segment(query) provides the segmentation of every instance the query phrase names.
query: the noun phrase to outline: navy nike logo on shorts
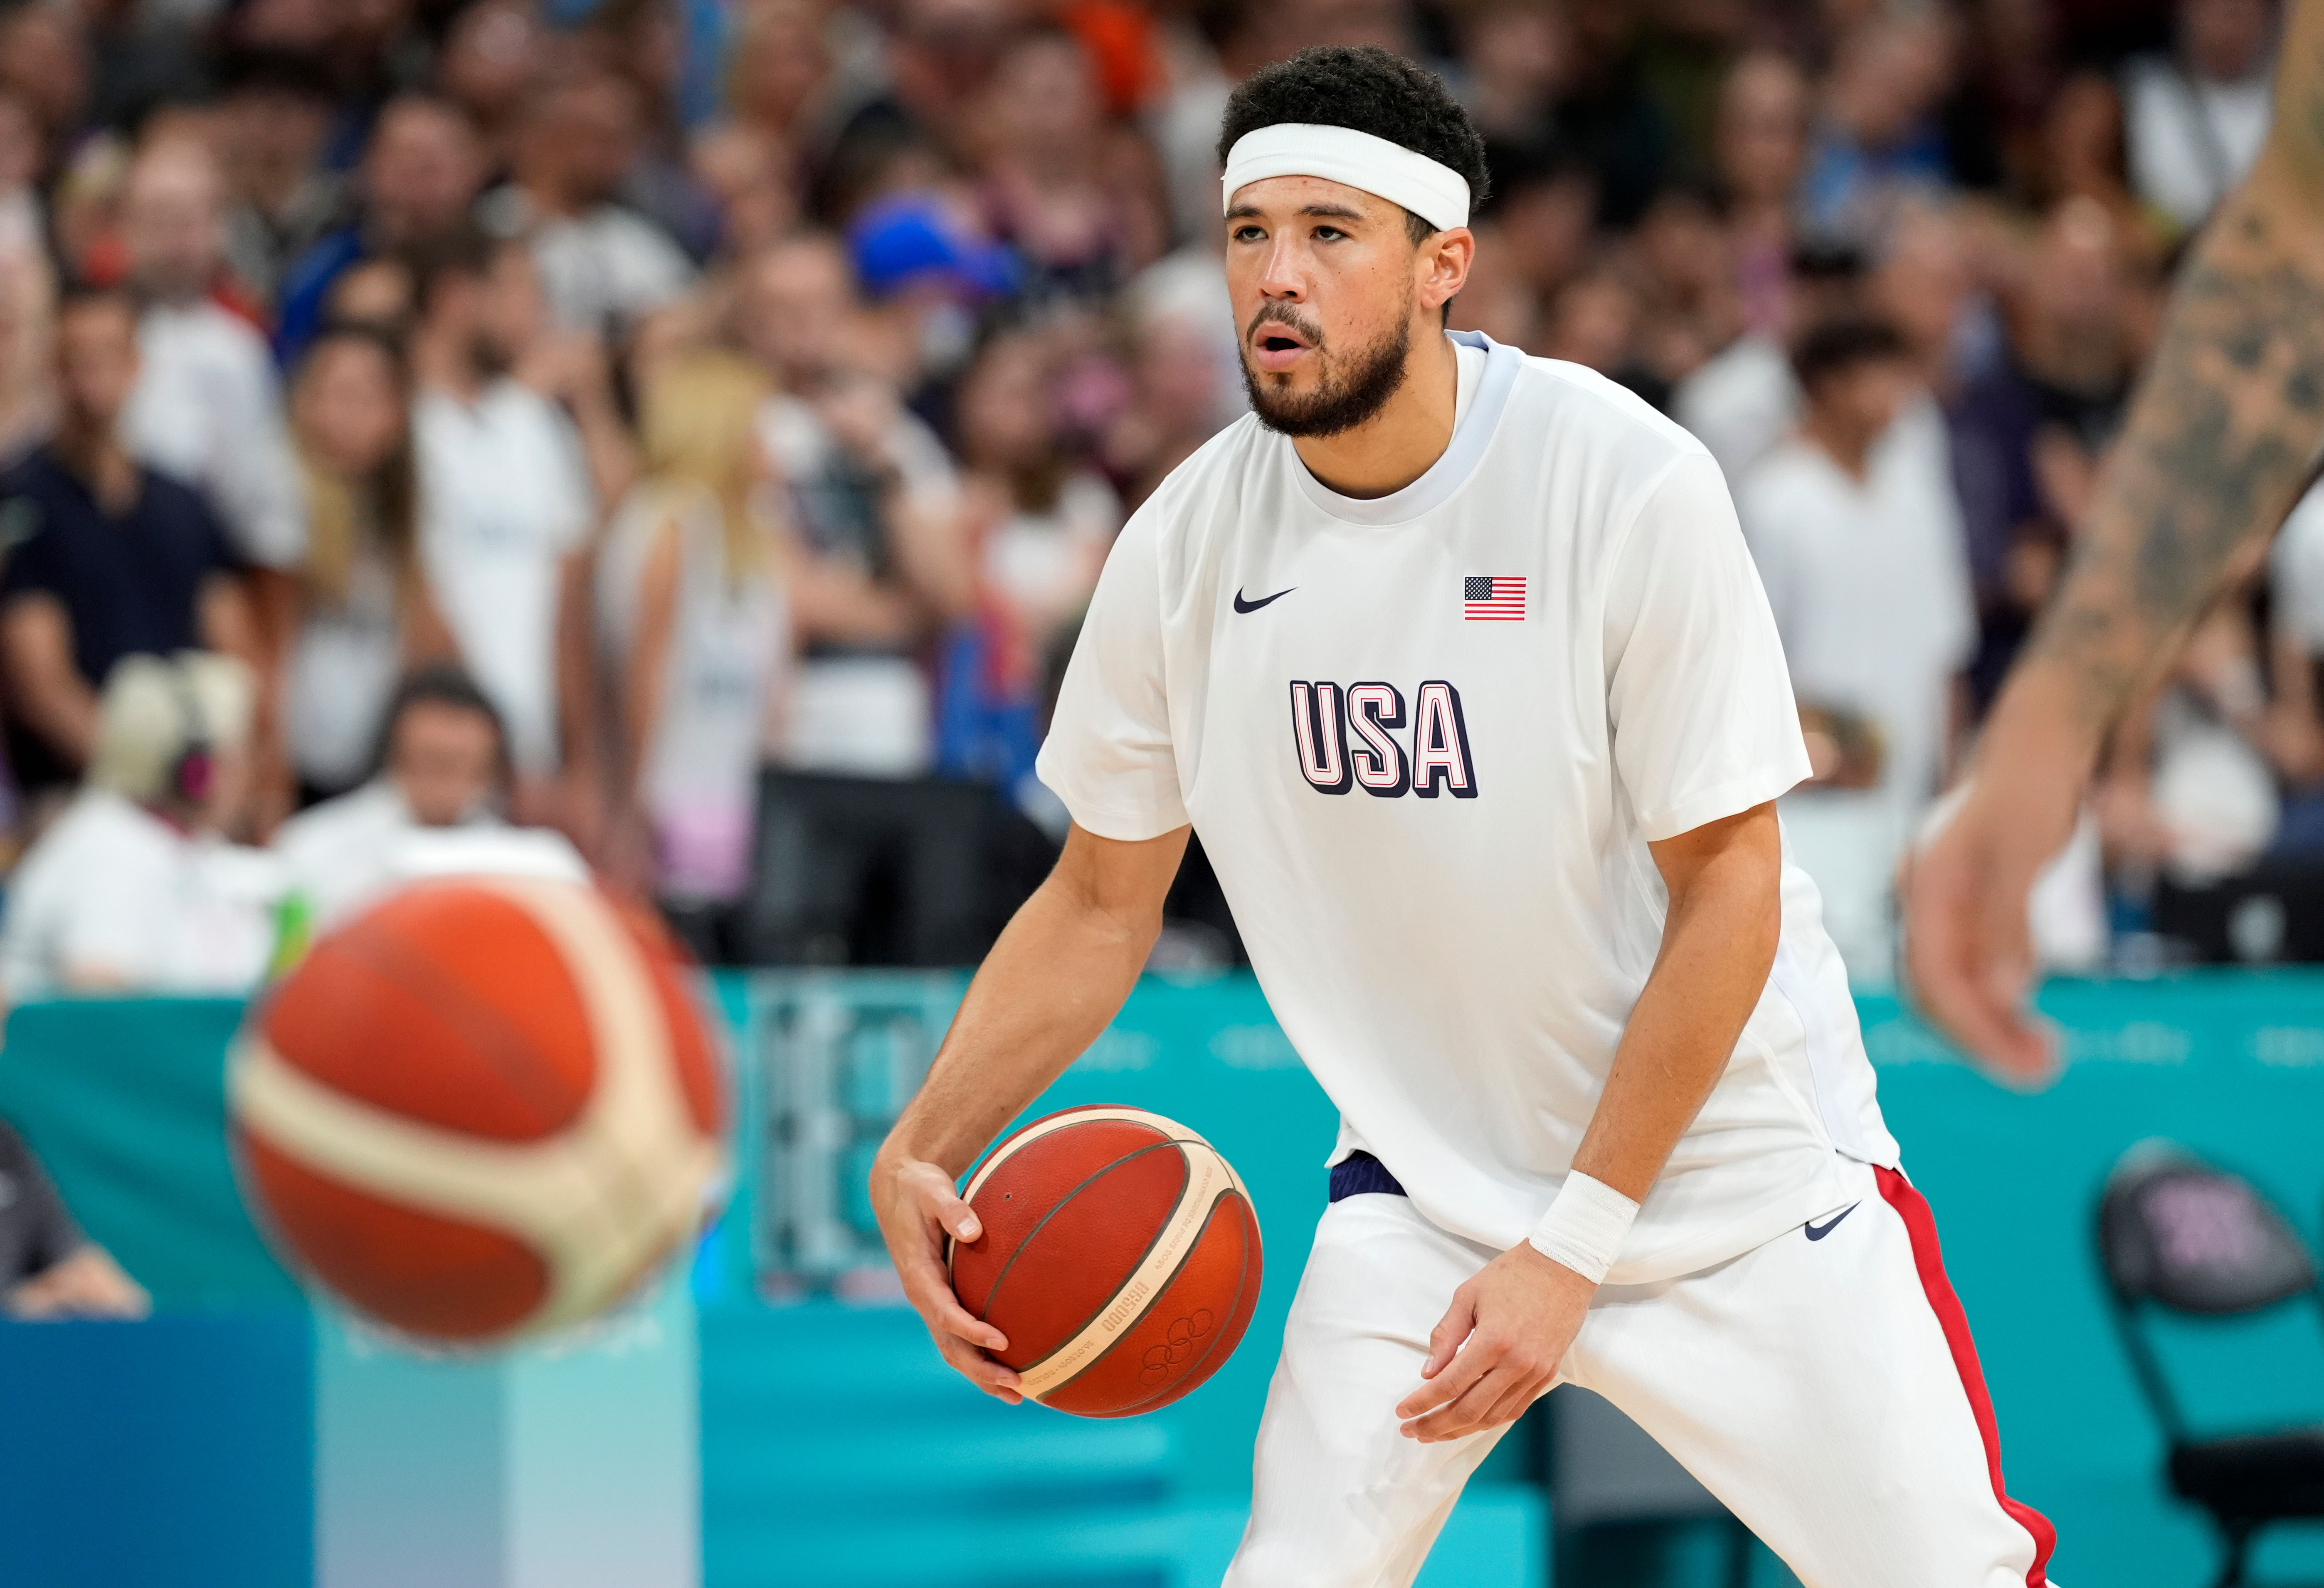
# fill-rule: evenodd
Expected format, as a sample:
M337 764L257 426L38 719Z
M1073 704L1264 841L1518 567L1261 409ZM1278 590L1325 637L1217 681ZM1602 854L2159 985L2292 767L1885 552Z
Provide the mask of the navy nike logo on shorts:
M1255 600L1246 600L1239 587L1232 601L1233 610L1238 614L1247 614L1259 609L1292 592L1296 587L1287 587L1284 590Z
M1860 1204L1851 1204L1820 1226L1812 1220L1803 1225L1809 1241L1820 1241L1826 1236Z

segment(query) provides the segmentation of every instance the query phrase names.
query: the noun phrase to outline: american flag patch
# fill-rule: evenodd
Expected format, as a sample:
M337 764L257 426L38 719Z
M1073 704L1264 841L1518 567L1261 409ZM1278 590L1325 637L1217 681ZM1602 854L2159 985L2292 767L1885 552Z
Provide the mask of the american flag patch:
M1464 576L1462 595L1464 620L1470 621L1522 621L1526 614L1526 580L1524 577Z

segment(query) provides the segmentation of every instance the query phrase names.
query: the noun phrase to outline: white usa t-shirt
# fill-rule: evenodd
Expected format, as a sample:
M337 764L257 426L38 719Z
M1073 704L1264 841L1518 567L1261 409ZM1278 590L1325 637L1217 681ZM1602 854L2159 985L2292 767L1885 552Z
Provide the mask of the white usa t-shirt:
M1068 671L1038 773L1089 832L1135 842L1194 823L1214 865L1277 1020L1343 1116L1338 1156L1360 1146L1381 1159L1427 1218L1459 1235L1505 1249L1526 1237L1566 1176L1660 942L1667 897L1646 845L1776 798L1809 773L1782 650L1717 465L1699 443L1627 392L1591 372L1457 332L1463 393L1451 445L1419 481L1376 501L1340 497L1309 475L1289 440L1246 417L1180 466L1130 522L1111 552ZM1777 965L1726 1071L1649 1196L1609 1283L1647 1283L1721 1261L1846 1200L1835 1151L1894 1164L1843 974L1807 877L1786 863Z

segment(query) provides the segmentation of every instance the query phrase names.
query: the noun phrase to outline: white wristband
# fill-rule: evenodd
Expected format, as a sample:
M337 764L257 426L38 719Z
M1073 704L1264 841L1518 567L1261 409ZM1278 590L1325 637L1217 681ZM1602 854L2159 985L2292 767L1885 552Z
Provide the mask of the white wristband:
M1560 1191L1528 1238L1532 1246L1543 1255L1572 1269L1595 1284L1601 1283L1618 1256L1640 1207L1637 1203L1593 1177L1576 1172L1568 1175Z

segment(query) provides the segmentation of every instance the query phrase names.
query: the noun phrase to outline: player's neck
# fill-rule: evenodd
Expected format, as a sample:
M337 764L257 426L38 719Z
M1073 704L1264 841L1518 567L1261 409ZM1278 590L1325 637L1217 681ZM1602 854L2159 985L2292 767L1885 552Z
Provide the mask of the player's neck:
M1416 481L1432 466L1451 443L1457 405L1457 359L1452 341L1434 330L1415 337L1404 382L1386 404L1367 422L1334 436L1296 438L1294 448L1311 474L1328 489L1350 498L1370 499L1391 494Z

